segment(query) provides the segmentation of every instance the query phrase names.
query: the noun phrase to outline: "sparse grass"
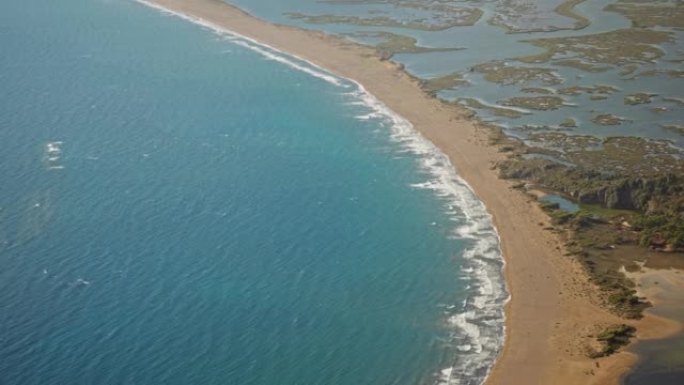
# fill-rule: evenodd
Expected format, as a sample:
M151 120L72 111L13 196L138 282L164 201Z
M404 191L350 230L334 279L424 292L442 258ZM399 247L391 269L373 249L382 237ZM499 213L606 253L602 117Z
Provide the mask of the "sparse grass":
M461 73L456 72L443 76L435 78L429 79L422 79L419 81L423 90L433 95L442 90L451 89L463 86L467 86L471 83L464 79Z
M670 32L630 28L631 29L618 30L590 35L568 37L546 38L527 40L527 42L538 47L545 49L544 53L517 58L522 62L529 63L543 63L553 59L560 59L574 57L587 64L622 65L647 62L653 62L662 56L665 52L656 46L673 40Z
M398 18L385 16L371 16L367 17L343 15L324 14L318 15L310 15L297 12L289 12L284 14L292 19L302 20L307 23L314 24L344 24L361 26L376 27L404 28L408 29L426 31L439 31L448 29L453 27L474 25L480 18L484 12L477 8L467 8L463 7L454 12L444 13L436 13L437 16L431 21L421 17Z
M653 97L657 96L657 94L648 93L642 92L637 93L625 96L624 100L624 104L629 105L648 104L652 102Z
M574 9L575 6L585 1L586 0L567 0L556 7L555 12L563 16L575 19L575 25L574 29L577 30L585 28L591 24L590 20L582 15L576 12Z
M556 96L515 96L501 103L504 105L517 107L536 110L555 110L563 106L564 100L562 97Z
M596 338L602 345L602 349L597 351L590 351L587 355L591 358L596 358L608 356L618 351L622 347L629 344L631 338L635 335L636 329L632 326L624 324L620 324L616 325L612 325L604 329Z
M618 217L630 218L636 213L632 210L626 210L622 209L608 208L599 204L580 204L581 210L607 219L612 219Z
M475 65L472 70L484 75L485 80L496 83L505 85L516 84L521 84L534 81L538 81L545 85L554 85L562 83L562 79L554 72L550 68L534 67L521 67L512 66L500 61L493 61Z
M673 3L644 2L634 3L619 2L606 6L606 10L623 14L625 17L631 20L633 26L637 28L645 28L659 26L665 27L684 28L684 6L681 2Z
M450 48L426 47L418 45L416 39L412 37L389 32L378 31L374 32L359 32L347 34L348 36L361 38L365 37L370 38L378 38L383 40L375 46L382 59L388 60L396 54L405 53L445 52L459 50L463 48Z

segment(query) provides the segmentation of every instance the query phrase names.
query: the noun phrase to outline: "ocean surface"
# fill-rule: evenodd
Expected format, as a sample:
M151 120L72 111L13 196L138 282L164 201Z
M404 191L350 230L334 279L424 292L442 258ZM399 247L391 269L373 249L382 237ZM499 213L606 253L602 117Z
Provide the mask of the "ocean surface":
M4 0L0 6L0 227L0 384L280 384L479 384L487 373L502 343L504 291L498 237L483 206L455 173L443 155L356 84L272 49L130 0Z

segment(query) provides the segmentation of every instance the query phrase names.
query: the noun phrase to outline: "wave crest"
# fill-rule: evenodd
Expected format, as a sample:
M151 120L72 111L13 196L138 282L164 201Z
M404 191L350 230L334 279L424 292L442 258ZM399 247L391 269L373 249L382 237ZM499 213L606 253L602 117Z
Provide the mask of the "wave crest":
M463 254L460 279L468 281L467 286L472 295L465 300L460 310L448 318L449 325L453 327L452 342L458 352L451 366L440 371L438 383L442 385L460 385L481 384L486 378L494 363L503 344L505 325L504 305L509 299L503 275L504 262L500 248L499 236L483 203L478 199L470 186L459 176L447 156L431 142L422 136L407 120L395 113L363 88L361 84L356 83L358 90L350 94L356 99L362 100L372 112L362 116L383 119L391 128L392 139L417 157L421 167L429 176L428 181L412 184L412 187L429 190L445 201L446 212L462 224L454 229L453 236L465 241L467 246Z

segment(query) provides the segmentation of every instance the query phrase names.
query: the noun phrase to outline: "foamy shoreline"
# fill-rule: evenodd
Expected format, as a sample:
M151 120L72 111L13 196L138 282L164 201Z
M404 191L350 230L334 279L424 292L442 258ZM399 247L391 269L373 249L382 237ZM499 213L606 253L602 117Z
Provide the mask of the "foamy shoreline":
M173 13L190 21L229 35L257 50L263 47L265 56L281 50L311 66L298 69L336 85L339 80L329 72L356 83L374 110L392 120L397 135L402 135L401 129L419 132L417 144L443 157L434 159L445 171L446 186L461 186L462 190L445 193L460 197L472 187L486 207L482 206L480 216L491 214L501 237L501 246L507 262L505 276L512 296L506 307L506 340L502 353L488 378L487 383L538 384L600 384L617 383L619 376L634 363L635 357L625 352L602 360L601 368L596 368L594 362L579 353L582 336L596 324L620 321L594 304L587 298L572 294L586 289L586 278L577 264L562 255L562 248L556 236L542 230L540 224L549 221L537 206L497 177L491 166L503 157L496 148L489 146L486 131L478 128L476 122L465 118L465 111L457 107L447 106L425 94L414 80L394 64L380 60L373 50L325 34L270 24L252 17L236 8L216 0L136 0L146 5ZM481 257L491 250L475 247L471 251L474 257ZM486 236L475 228L468 233L477 242ZM295 61L283 64L298 66ZM452 164L459 170L457 176ZM497 237L496 229L490 231Z

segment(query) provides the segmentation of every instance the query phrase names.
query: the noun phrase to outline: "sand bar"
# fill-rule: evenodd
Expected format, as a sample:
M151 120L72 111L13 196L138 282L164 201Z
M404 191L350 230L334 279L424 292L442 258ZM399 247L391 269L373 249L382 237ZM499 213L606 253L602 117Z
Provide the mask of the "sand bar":
M600 360L600 365L584 355L585 345L593 340L589 335L595 333L597 325L625 322L595 304L592 294L594 290L580 266L571 258L563 255L563 247L556 235L543 229L549 220L534 201L510 186L509 182L499 179L493 165L503 157L496 147L490 145L488 139L489 132L467 118L466 110L446 105L424 93L416 82L397 65L380 59L374 50L326 34L271 24L255 18L234 7L217 0L148 0L154 4L204 20L307 60L343 77L355 80L392 110L410 121L419 132L447 154L459 173L471 186L492 215L502 240L502 250L507 263L505 271L508 288L512 296L506 308L506 339L503 350L487 381L488 384L617 384L620 377L637 359L633 354L622 352ZM643 321L633 322L639 329L639 337L647 338L676 331L680 325L648 315Z

